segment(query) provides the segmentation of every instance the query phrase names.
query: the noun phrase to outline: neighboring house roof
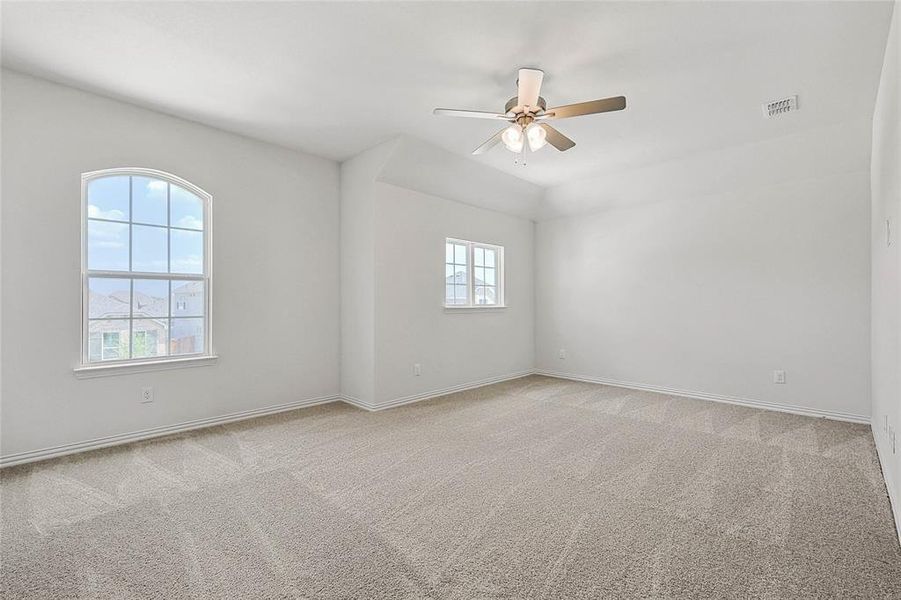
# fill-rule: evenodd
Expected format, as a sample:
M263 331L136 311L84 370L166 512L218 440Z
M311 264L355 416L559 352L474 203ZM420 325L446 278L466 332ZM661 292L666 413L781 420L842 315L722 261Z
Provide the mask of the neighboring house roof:
M173 281L172 294L191 293L199 293L203 291L204 283L203 281L191 281L180 283Z
M446 277L446 284L449 285L455 284L458 285L465 285L468 283L466 273L463 271L457 271L454 275ZM475 278L474 282L476 286L487 285L484 281L478 278Z
M129 293L125 291L118 291L110 294L90 293L90 303L92 318L128 318L130 314L129 301ZM138 318L151 316L156 318L168 315L167 298L156 298L140 292L136 292L134 316Z
M446 277L446 285L468 285L467 277L465 271L457 271L454 275ZM486 288L482 288L485 292L487 297L493 299L495 298L496 290L493 286ZM478 291L479 286L483 286L486 285L484 281L476 277L474 279L474 283Z
M128 318L130 314L129 303L129 291L124 290L106 294L91 292L89 297L92 318ZM134 318L160 318L168 315L167 299L152 296L139 292L135 292L134 297L135 302L134 311ZM203 281L188 281L186 282L173 282L172 292L176 295L202 293L204 286Z

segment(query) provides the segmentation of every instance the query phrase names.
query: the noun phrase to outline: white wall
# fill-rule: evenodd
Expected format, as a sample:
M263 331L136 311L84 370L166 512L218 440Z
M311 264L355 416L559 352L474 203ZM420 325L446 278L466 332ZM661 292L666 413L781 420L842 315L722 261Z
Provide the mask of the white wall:
M2 455L11 454L338 393L339 309L338 164L4 70L2 74L2 318ZM122 166L151 167L176 174L209 191L213 197L214 350L222 357L215 366L79 380L73 376L80 349L80 177L83 172ZM155 403L139 405L137 396L142 386L155 387Z
M410 136L402 136L395 142L391 158L380 170L378 180L404 188L438 196L459 202L533 220L537 217L544 197L545 189L537 185L501 172L468 156L461 156ZM504 151L511 161L513 156Z
M865 418L869 415L869 288L868 159L870 138L867 118L829 128L689 157L678 162L594 181L594 188L580 183L580 193L597 195L610 208L598 214L554 219L539 223L536 230L536 307L537 367L542 370L625 383L805 408L822 413ZM559 205L579 200L572 190L558 190L548 198ZM773 384L774 369L787 371L786 385ZM566 359L557 358L559 349L566 349Z
M342 393L368 406L379 406L452 388L530 372L534 363L533 248L534 225L531 220L483 208L512 202L521 197L526 203L539 197L541 189L471 161L452 157L445 151L411 138L403 137L367 151L342 164ZM452 237L503 245L506 253L506 279L508 308L455 312L443 308L445 238ZM488 198L480 187L470 185L473 177L494 192ZM439 165L444 165L441 177L431 177ZM414 376L413 364L421 364L421 376Z
M901 534L901 450L901 335L901 231L901 113L901 95L898 90L901 72L901 5L896 1L873 120L872 174L872 407L874 437L883 463L883 473L894 503L896 519ZM887 245L886 220L891 221L892 243ZM893 453L889 427L893 429L898 439Z
M367 403L372 402L374 393L375 353L374 343L375 327L375 260L374 201L375 177L391 154L396 142L391 141L364 152L340 165L340 216L341 312L341 393Z
M533 222L388 184L379 184L376 200L376 288L375 365L376 403L383 403L411 396L531 371L534 363L533 249ZM445 279L444 264L446 237L451 237L505 246L505 297L508 308L465 311L444 308ZM413 363L421 364L421 376L413 376Z

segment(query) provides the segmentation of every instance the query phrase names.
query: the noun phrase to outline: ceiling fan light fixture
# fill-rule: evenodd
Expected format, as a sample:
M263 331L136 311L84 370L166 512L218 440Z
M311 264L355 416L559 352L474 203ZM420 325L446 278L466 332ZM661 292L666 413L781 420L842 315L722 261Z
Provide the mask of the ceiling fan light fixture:
M526 130L526 136L528 140L530 150L534 152L545 146L547 142L547 132L537 123L531 123Z
M548 108L546 100L540 95L544 73L540 69L524 68L519 70L516 96L507 101L503 112L493 112L436 108L433 112L438 115L498 120L510 123L505 129L498 131L474 150L472 155L482 155L500 143L513 153L525 155L526 149L535 152L548 144L562 153L576 146L575 142L550 125L546 121L624 110L626 106L626 98L622 96L613 97Z
M515 124L506 128L502 133L501 138L506 148L512 152L517 153L521 152L523 147L524 139L522 128L519 125Z

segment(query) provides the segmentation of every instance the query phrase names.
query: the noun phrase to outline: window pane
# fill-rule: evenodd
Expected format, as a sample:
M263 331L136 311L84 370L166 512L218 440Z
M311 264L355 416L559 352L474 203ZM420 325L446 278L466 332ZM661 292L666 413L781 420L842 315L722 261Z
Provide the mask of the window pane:
M89 334L89 346L88 361L92 362L101 361L101 336L100 332L93 332Z
M454 265L446 265L446 278L450 281L453 277L455 273L455 269Z
M91 277L88 283L89 294L88 303L88 310L89 318L104 318L121 317L128 318L130 314L129 304L130 292L130 280L125 279L95 278Z
M172 280L172 295L171 304L173 317L200 316L204 315L204 281L191 281L187 282Z
M485 304L485 288L482 286L475 286L474 304Z
M94 218L121 221L129 221L129 176L115 176L95 179L88 182L87 189L87 217Z
M167 225L168 199L168 182L152 178L135 176L132 179L132 222L161 225Z
M461 303L466 303L467 298L466 285L455 285L455 296L458 301L460 300L464 301Z
M133 225L132 260L132 270L146 272L168 272L167 228L153 227Z
M454 285L446 285L446 291L445 304L454 304L455 297L454 296Z
M462 245L455 245L455 258L454 263L461 265L467 265L466 246Z
M490 249L485 249L485 265L491 267L496 267L496 250Z
M475 284L478 285L484 283L485 279L485 269L480 267L474 267L474 274Z
M495 279L496 271L495 269L485 268L484 273L483 281L488 285L495 285L496 283Z
M451 274L447 277L446 281L450 283L463 284L464 286L467 282L467 270L465 266L455 265Z
M486 286L483 293L483 303L491 305L497 304L497 300L496 287Z
M203 202L199 197L176 185L171 185L170 190L170 196L171 226L199 230L203 229Z
M176 273L203 274L203 233L199 232L176 230L170 230L171 240L171 272Z
M129 322L126 318L122 320L110 320L90 321L89 326L89 357L93 360L101 361L129 359L129 346L128 342L129 328Z
M132 330L132 358L145 358L166 355L166 349L168 334L168 319L145 319L133 321Z
M450 243L446 243L446 263L454 263L454 245Z
M484 265L484 256L485 252L483 248L477 247L474 250L474 265L479 266Z
M169 282L166 280L134 279L133 306L133 318L148 317L169 317L168 301L169 291Z
M129 271L129 226L125 224L89 220L87 225L88 231L87 251L88 255L88 268L92 270L102 270Z
M203 319L197 318L195 319L172 319L170 335L170 354L175 355L199 353L204 351L204 342Z

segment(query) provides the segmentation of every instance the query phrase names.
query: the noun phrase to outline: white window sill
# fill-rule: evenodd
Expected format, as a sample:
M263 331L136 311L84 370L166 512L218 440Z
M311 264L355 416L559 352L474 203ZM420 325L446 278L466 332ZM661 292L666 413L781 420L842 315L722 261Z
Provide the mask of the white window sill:
M462 313L485 312L492 312L504 310L509 307L506 305L489 305L467 306L444 305L444 309L445 313Z
M82 379L89 378L121 375L161 370L207 366L215 365L218 360L218 355L206 355L181 358L174 358L161 360L108 364L95 364L76 367L73 371L76 378Z

